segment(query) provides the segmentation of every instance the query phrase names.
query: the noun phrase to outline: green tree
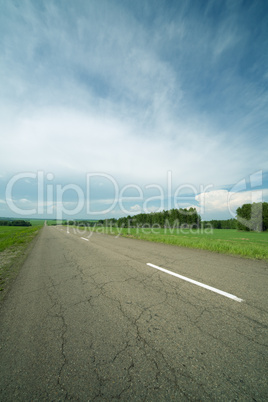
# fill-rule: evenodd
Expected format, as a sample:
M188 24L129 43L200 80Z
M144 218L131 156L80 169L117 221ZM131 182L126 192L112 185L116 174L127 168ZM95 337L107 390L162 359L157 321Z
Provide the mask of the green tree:
M242 230L251 231L249 230L258 231L267 230L268 224L268 203L254 203L252 204L245 204L237 209L237 228Z

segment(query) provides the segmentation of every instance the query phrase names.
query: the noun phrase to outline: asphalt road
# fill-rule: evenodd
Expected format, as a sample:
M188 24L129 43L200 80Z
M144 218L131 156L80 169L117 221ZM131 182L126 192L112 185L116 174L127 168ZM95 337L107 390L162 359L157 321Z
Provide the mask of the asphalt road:
M1 401L125 400L149 401L190 400L226 400L261 401L268 400L267 369L267 263L220 255L207 252L97 234L88 239L86 234L59 227L44 227L7 297L0 307L0 397ZM158 270L147 262L236 296L241 302Z

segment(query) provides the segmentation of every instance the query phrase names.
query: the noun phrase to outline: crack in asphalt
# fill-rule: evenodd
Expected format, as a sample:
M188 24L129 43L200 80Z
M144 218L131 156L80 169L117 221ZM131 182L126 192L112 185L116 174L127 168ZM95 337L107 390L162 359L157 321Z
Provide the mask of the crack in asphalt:
M58 318L61 322L60 337L61 342L60 349L61 354L62 362L58 371L57 384L61 391L65 393L64 399L66 400L68 396L68 393L64 386L61 382L61 375L64 368L67 363L67 360L65 350L66 334L67 330L67 326L64 315L65 311L56 292L58 288L59 284L54 284L52 277L48 275L48 279L51 284L46 290L49 298L52 304L50 310L56 310L53 315L48 312L48 314L52 317ZM54 290L53 292L50 290Z
M140 309L139 315L134 318L129 316L123 306L122 302L117 298L108 294L109 290L104 290L108 285L122 283L135 279L135 277L130 277L121 281L112 280L100 283L96 283L95 276L94 274L92 278L100 292L97 297L103 296L110 301L117 304L117 308L121 313L124 318L130 322L131 328L135 328L136 334L134 336L136 345L143 353L146 357L155 367L154 372L155 382L158 383L161 373L158 362L160 356L169 373L167 377L168 382L172 381L174 386L183 394L186 396L188 395L180 388L176 371L169 363L162 352L149 343L142 334L140 329L139 322L146 313L150 313L146 321L148 323L153 319L152 309L157 306L165 304L168 298L168 292L164 291L164 298L160 301L156 303L153 303L146 307L135 304L135 307ZM131 349L130 341L127 340L123 348L122 348L116 352L111 361L113 363L125 352ZM134 357L128 353L129 357L131 358L131 362L127 369L128 382L132 382L131 370L133 370L135 366L134 361ZM99 383L99 391L95 398L103 397L102 389L103 385L100 375L98 375ZM187 378L194 382L194 378L188 374L185 373L185 366L180 371L179 375ZM130 388L130 384L117 395L119 397ZM142 283L146 286L145 282L148 282L148 277L143 280L137 280L137 282ZM145 347L149 349L150 353L145 352ZM152 357L152 352L156 356ZM133 338L133 329L131 334ZM151 277L155 275L155 274L150 275ZM130 330L127 334L130 335ZM129 339L128 335L126 339ZM172 379L170 375L170 374L172 374ZM198 386L202 386L199 383Z
M159 335L166 337L171 345L175 345L176 350L175 342L180 339L180 333L187 330L181 327L179 322L174 324L173 332L165 330L166 319L164 312L169 311L172 317L177 317L177 307L191 330L203 335L216 342L219 348L232 349L232 345L219 334L214 334L213 329L205 326L206 316L216 316L221 309L215 306L210 307L203 297L202 291L188 297L189 292L185 283L175 282L164 276L159 272L144 269L142 277L139 269L134 266L132 261L126 254L124 262L126 267L129 271L124 272L125 279L111 279L109 271L100 270L99 266L88 260L86 265L79 264L76 256L68 250L63 253L64 262L57 266L60 268L69 267L67 277L59 280L56 275L48 275L49 284L42 289L46 291L51 303L47 315L58 319L60 324L58 328L61 358L58 369L57 386L62 394L64 400L76 400L75 394L64 381L64 376L72 363L66 345L69 335L69 319L66 314L72 309L81 306L89 317L98 317L102 310L102 305L107 306L114 316L118 317L122 330L122 334L118 340L111 340L107 332L107 342L111 342L110 356L103 356L99 348L104 339L93 339L91 333L87 334L89 338L87 346L90 358L88 372L95 384L90 396L90 400L111 400L128 399L133 389L133 384L139 384L142 388L142 371L143 369L151 380L139 395L139 400L148 400L152 395L156 398L159 392L165 388L179 398L192 399L195 390L199 389L205 399L211 399L211 394L207 389L202 377L198 377L194 371L206 372L206 353L201 350L197 358L194 354L197 351L180 351L181 361L174 364L171 354L162 347ZM59 289L70 282L80 290L75 295L76 300L71 300L66 303L62 300ZM110 367L120 368L118 374L120 381L113 387L109 373ZM150 298L138 298L143 288L147 295L151 292L158 293L157 302L150 302ZM237 388L236 380L232 380L230 373L222 371L224 377L234 389L233 394ZM251 342L263 346L257 340L236 328L237 335L242 336ZM225 314L225 320L235 321L237 312L222 310ZM138 291L129 297L123 292L127 284ZM241 393L237 397L248 397L249 394L240 389ZM261 326L260 322L256 320L255 324ZM38 288L31 292L39 292Z

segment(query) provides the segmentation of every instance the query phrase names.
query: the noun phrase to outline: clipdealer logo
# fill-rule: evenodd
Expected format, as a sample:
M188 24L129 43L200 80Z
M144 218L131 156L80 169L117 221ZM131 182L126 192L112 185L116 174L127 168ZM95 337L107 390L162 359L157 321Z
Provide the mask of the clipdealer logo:
M195 186L188 183L175 187L171 171L167 171L166 181L163 185L152 183L142 186L131 183L121 186L112 175L101 172L86 173L83 187L75 183L57 184L54 173L36 172L21 172L11 177L6 186L5 197L7 206L12 213L23 216L40 216L45 215L62 219L66 217L75 218L79 213L90 216L104 216L114 212L116 208L119 213L126 215L133 215L138 210L133 208L133 204L138 207L140 212L147 213L152 212L150 206L158 204L156 211L179 209L190 199L197 201L198 205L193 205L201 215L205 213L210 199L213 194L213 184ZM263 190L261 188L263 181L263 172L260 170L250 175L247 179L243 179L236 183L229 191L225 190L227 197L222 203L231 216L236 218L249 228L253 225L252 220L256 221L256 213L261 218L261 211L254 212L254 216L247 220L241 218L237 215L236 208L246 203L251 203L254 207L262 201ZM26 186L30 182L34 191L35 202L22 203L14 196L22 186ZM109 199L96 200L96 194L104 181L106 186L106 197L109 192ZM149 198L148 194L151 190L155 194ZM69 200L70 193L72 193L73 202ZM187 201L185 194L191 194Z
M213 186L212 184L206 186L200 185L198 188L190 184L183 184L173 189L172 171L167 171L166 184L162 186L156 183L151 183L142 187L136 184L130 183L121 187L116 179L109 174L101 172L86 174L84 187L74 183L62 184L56 184L54 174L41 171L35 172L24 172L16 174L8 181L5 192L6 202L10 210L14 213L25 216L28 215L56 215L57 219L61 219L65 216L74 216L82 212L92 216L106 215L118 208L122 214L130 214L134 212L127 207L127 203L141 203L140 210L146 213L151 212L149 204L158 203L159 207L157 209L160 211L165 209L169 210L173 208L177 209L181 208L181 202L185 202L185 192L192 193L191 198L194 199L199 193L203 193ZM35 191L35 197L36 201L34 205L22 205L17 201L15 195L17 187L25 184L30 182L34 185ZM94 195L96 192L96 182L100 185L104 180L109 186L109 194L113 195L102 204L95 200ZM66 201L67 192L72 193L76 200L71 202ZM153 191L155 195L150 197L146 196L146 191ZM94 209L94 204L98 204L98 208ZM203 213L202 205L199 212ZM135 195L129 196L129 191Z

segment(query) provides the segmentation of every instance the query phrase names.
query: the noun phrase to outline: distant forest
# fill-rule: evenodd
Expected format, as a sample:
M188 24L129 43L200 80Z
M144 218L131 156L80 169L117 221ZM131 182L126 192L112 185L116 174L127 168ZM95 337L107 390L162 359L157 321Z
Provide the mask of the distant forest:
M149 227L156 225L158 225L161 227L196 227L196 228L200 227L201 222L201 218L198 214L195 208L191 208L187 209L177 209L165 210L160 212L156 212L147 214L145 213L141 213L131 217L131 216L120 218L117 221L117 225L120 227L132 227L143 226L145 225Z
M30 222L29 221L21 220L16 220L6 219L2 219L4 220L0 220L0 226L32 226Z
M155 212L151 213L142 213L132 216L123 217L118 219L112 218L113 219L100 220L97 222L92 222L84 220L77 221L75 222L70 220L69 224L74 224L91 226L102 225L107 226L130 227L140 227L144 226L148 227L152 227L156 225L160 227L194 227L198 228L201 224L201 218L194 207L189 209L172 209L168 211Z
M219 220L201 221L201 217L197 212L196 208L182 209L177 209L165 210L160 212L142 213L132 216L122 217L118 219L113 218L104 220L76 220L61 222L64 224L86 226L99 226L97 225L124 227L152 227L157 226L163 228L195 228L232 229L251 231L268 231L268 205L267 201L262 203L245 204L237 209L237 219ZM32 226L29 221L9 218L0 218L0 226Z
M161 212L147 213L142 213L132 216L123 217L118 219L113 218L104 220L94 221L83 220L77 221L69 221L69 224L92 226L101 225L107 226L130 227L152 227L156 225L163 228L167 227L190 228L199 228L202 226L203 228L224 229L232 229L260 231L264 231L268 230L268 203L245 204L237 209L237 219L218 220L202 221L195 208L185 209L173 209Z

